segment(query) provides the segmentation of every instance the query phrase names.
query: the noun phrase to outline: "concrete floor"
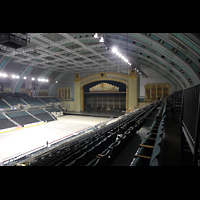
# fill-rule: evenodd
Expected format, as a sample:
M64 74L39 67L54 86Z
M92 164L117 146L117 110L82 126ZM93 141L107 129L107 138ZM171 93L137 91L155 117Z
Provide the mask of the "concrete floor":
M13 131L0 134L0 162L16 155L27 152L40 146L46 145L46 141L51 142L53 141L81 130L93 125L109 120L109 118L98 117L82 116L65 115L58 118L58 120L35 126Z

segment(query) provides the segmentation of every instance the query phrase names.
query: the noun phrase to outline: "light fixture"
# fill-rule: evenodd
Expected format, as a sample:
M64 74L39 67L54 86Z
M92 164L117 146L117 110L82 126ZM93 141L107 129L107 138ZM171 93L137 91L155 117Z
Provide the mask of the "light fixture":
M19 76L14 77L17 79L19 79Z
M5 73L1 76L5 77L9 76Z
M55 82L58 83L58 81Z
M35 80L35 78L32 78L32 80Z
M117 48L113 47L112 50L113 53L117 52Z
M104 40L102 36L99 41L100 42L104 42Z
M94 38L98 38L98 34L96 33L95 32Z
M26 79L26 77L22 77L25 79Z
M12 75L12 78L15 78L15 75Z

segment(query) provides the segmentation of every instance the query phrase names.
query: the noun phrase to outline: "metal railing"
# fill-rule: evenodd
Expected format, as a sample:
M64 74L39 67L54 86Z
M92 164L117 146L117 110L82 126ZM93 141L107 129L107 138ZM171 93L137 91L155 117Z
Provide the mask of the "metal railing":
M199 155L199 149L200 121L200 84L184 89L182 95L182 103L181 118L180 122L181 142L181 149L182 155L183 157L185 143L187 142L193 155L193 165L198 165Z

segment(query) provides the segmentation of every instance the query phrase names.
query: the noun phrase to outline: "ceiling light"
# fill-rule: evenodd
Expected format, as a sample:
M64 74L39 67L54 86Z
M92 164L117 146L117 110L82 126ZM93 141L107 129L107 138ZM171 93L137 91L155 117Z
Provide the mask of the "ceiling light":
M58 83L58 81L55 82Z
M46 82L48 82L48 79L46 79Z
M5 72L3 75L3 77L7 77L8 76Z
M26 79L26 77L23 78Z
M95 32L94 38L98 38L98 34L96 33Z
M17 79L19 79L19 76L14 77Z
M38 79L38 81L41 81L41 79Z
M104 42L104 40L102 36L99 41L100 42Z
M113 47L112 50L113 53L117 52L117 48L115 47Z
M32 80L35 80L35 78L32 78Z
M12 78L15 78L15 75L12 75Z

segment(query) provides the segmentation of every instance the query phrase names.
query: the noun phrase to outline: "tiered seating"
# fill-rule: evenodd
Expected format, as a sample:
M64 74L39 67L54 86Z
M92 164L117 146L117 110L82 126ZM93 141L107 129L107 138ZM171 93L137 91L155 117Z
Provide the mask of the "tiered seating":
M44 109L47 110L49 112L60 112L61 110L57 108L48 108Z
M162 106L160 110L159 110L157 114L156 119L152 124L152 125L150 128L146 138L144 139L140 145L139 149L138 149L130 166L157 166L161 165L162 158L162 154L164 135L164 125L166 106L166 101L164 101Z
M4 98L9 104L13 106L17 106L19 104L27 105L27 104L23 102L20 98L16 97L10 97L12 96Z
M0 127L1 131L3 129L14 127L18 126L12 122L8 119L2 114L0 114Z
M37 109L39 110L29 110L30 113L38 118L43 121L52 121L56 119L54 118L52 118L51 115L50 115L45 111L41 109Z
M39 122L40 121L36 119L30 115L26 112L15 112L13 113L7 113L6 115L10 117L12 119L19 124L23 126L26 124L35 123L35 122Z
M10 106L1 99L0 100L0 109L10 108Z
M136 113L131 113L118 120L118 121L110 124L104 128L97 130L90 134L86 134L82 136L82 141L80 138L76 141L71 140L73 143L66 147L58 150L46 156L41 159L39 159L31 165L37 165L41 166L45 165L68 166L85 166L83 165L92 166L103 166L110 165L116 158L134 136L137 130L137 123L138 118L143 116L147 111L151 110L155 106L157 106L158 102L154 103L148 106L135 112Z
M55 102L61 102L61 101L54 97L49 97Z
M51 100L50 97L40 97L39 99L41 100L47 104L51 102L55 102Z
M32 106L36 106L47 105L41 101L37 98L27 97L23 97L22 99L30 105Z

